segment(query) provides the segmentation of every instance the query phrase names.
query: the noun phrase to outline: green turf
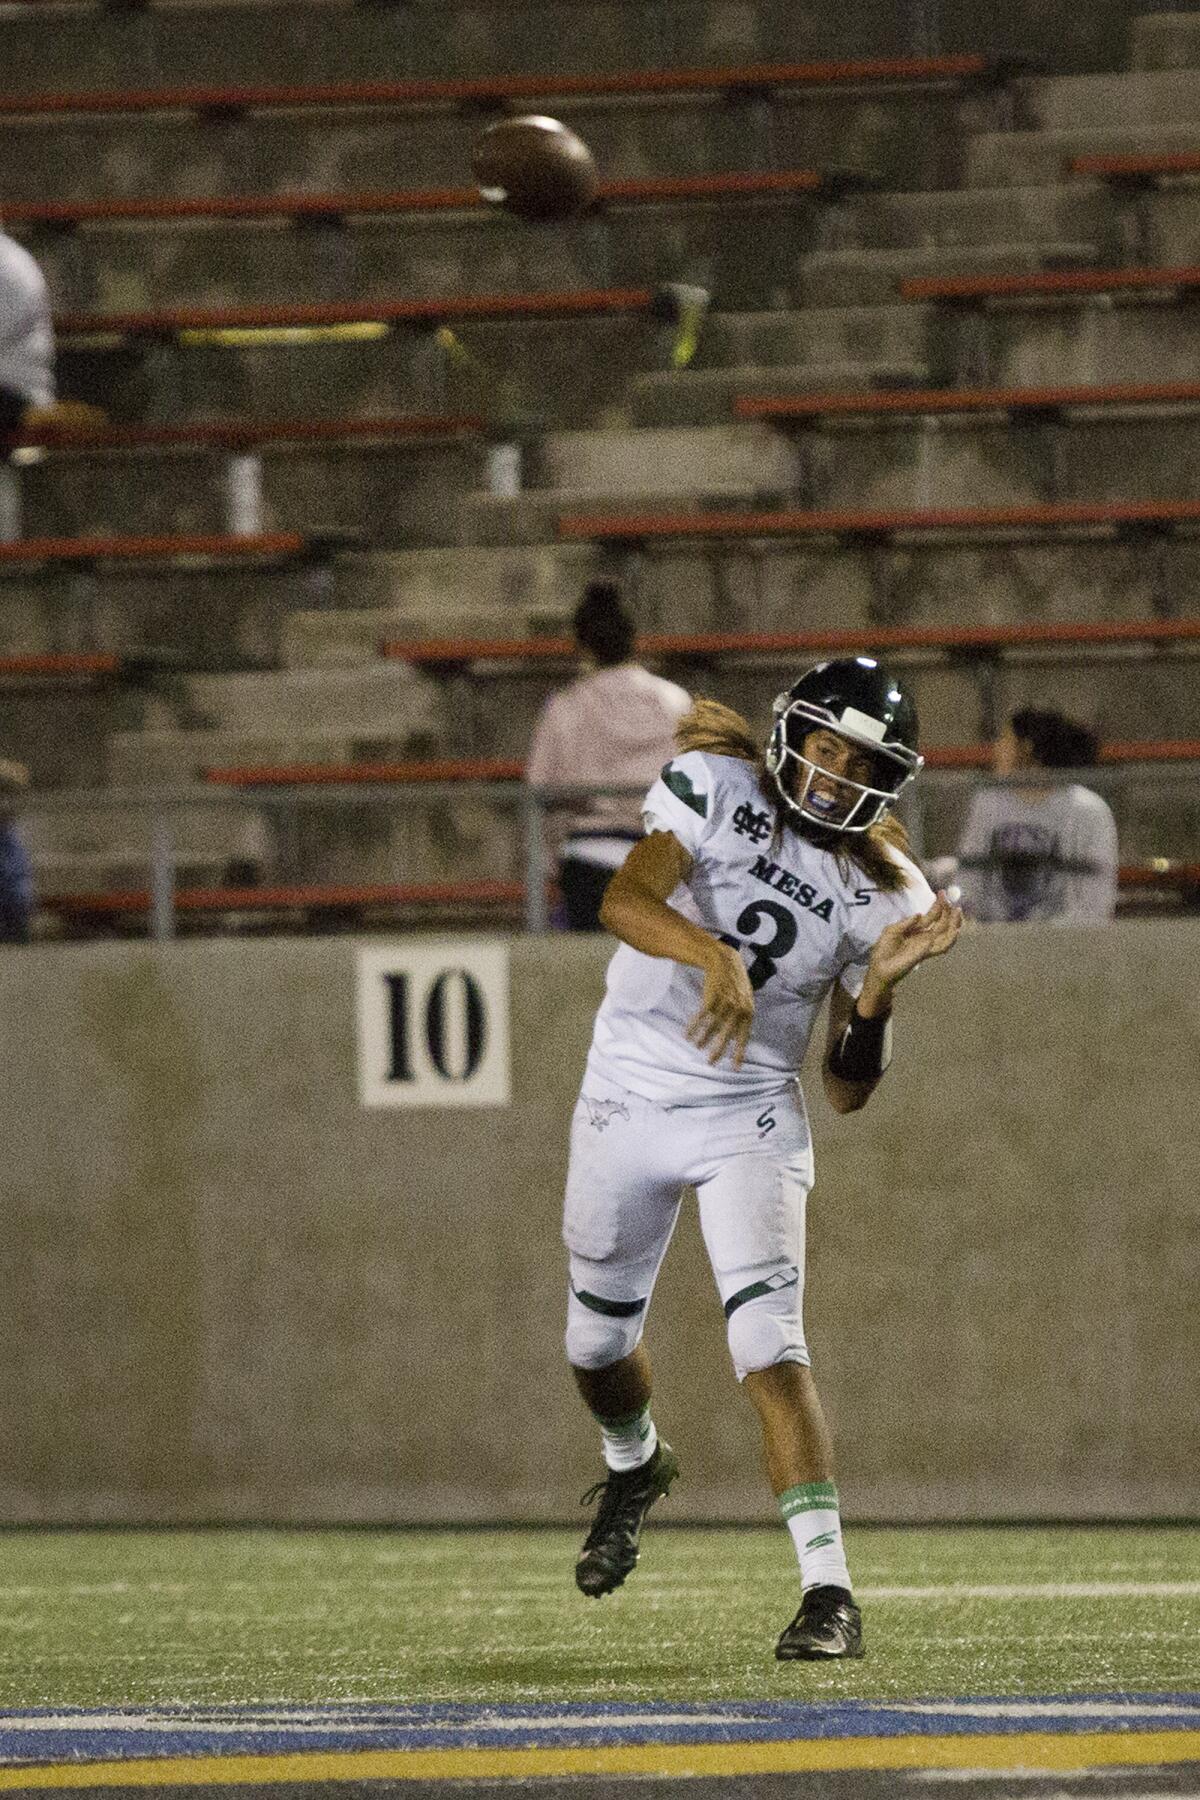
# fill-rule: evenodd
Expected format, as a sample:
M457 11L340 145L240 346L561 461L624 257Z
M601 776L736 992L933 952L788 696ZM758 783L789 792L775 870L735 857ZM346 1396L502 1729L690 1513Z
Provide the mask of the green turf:
M623 1591L599 1603L578 1596L570 1578L577 1537L563 1532L15 1532L0 1536L0 1704L6 1707L371 1698L478 1702L926 1695L1194 1689L1200 1672L1200 1529L859 1530L850 1539L859 1588L955 1584L1192 1582L1197 1592L1172 1597L864 1599L870 1653L865 1663L830 1667L774 1664L771 1643L797 1604L797 1579L785 1531L699 1531L649 1528L640 1567Z

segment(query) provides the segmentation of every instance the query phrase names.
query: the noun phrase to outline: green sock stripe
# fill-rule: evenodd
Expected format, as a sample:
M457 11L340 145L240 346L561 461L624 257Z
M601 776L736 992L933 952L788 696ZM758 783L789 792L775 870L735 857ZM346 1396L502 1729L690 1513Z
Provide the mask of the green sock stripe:
M777 1499L782 1517L787 1520L804 1512L815 1510L837 1510L839 1502L836 1485L832 1482L821 1482L794 1486L784 1491Z
M618 1419L608 1418L598 1414L594 1415L603 1430L612 1433L638 1428L642 1437L648 1435L650 1420L650 1406L648 1402L644 1407L636 1412Z

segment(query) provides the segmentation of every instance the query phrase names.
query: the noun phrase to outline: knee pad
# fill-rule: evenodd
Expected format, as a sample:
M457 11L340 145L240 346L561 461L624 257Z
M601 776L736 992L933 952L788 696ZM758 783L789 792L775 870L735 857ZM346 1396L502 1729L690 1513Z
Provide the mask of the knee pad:
M747 1284L729 1297L725 1304L729 1350L739 1382L747 1375L785 1361L810 1364L801 1315L801 1292L798 1269L794 1265Z
M643 1335L646 1299L627 1301L607 1299L571 1282L565 1339L568 1360L572 1366L587 1369L605 1368L631 1354Z

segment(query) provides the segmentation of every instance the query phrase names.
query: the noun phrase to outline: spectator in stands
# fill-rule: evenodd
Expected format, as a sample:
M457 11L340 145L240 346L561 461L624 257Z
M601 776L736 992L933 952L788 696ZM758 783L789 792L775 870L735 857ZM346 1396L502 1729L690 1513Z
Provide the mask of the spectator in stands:
M537 723L527 762L526 779L533 788L606 783L638 790L626 797L597 797L570 808L559 850L558 874L570 930L599 931L599 909L610 877L642 834L640 815L641 795L674 753L674 726L691 705L687 692L632 661L635 633L634 620L615 584L595 581L588 586L573 618L575 638L587 666L585 674L548 700Z
M56 398L54 337L50 300L45 280L35 259L20 245L0 230L0 435L49 429L67 434L83 434L103 426L106 415L98 408L79 401L61 401Z
M1069 923L1108 921L1114 915L1117 879L1117 832L1112 812L1104 800L1085 786L1067 782L983 789L974 796L957 856L964 909L981 922L1054 921ZM1027 769L1080 769L1094 765L1099 747L1094 733L1056 711L1025 709L1015 712L992 746L992 764L995 775L1010 778Z
M31 920L35 904L32 868L28 852L21 838L16 821L17 798L29 787L29 771L22 763L0 758L0 943L24 943L29 941Z

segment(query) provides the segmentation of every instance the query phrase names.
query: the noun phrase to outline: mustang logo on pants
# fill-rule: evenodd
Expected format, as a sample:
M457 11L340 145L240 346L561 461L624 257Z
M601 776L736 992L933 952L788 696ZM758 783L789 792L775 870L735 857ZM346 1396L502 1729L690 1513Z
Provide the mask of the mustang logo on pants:
M614 1101L595 1101L583 1095L588 1114L588 1124L598 1131L603 1132L614 1117L619 1117L628 1121L631 1115L625 1103Z

